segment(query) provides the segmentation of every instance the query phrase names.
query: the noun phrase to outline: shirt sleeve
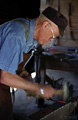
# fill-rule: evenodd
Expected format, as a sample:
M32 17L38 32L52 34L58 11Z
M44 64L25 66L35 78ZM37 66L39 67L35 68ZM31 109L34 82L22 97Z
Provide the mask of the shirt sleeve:
M23 57L22 50L20 41L17 37L10 34L8 35L6 35L8 36L3 39L5 39L0 49L0 69L1 69L10 73L15 74L16 74L16 69L17 71L18 65L21 61L22 63Z

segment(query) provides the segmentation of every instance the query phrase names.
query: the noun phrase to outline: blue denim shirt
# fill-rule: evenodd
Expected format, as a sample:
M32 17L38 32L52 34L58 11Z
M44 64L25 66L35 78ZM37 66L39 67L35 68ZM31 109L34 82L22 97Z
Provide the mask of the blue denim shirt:
M19 64L23 61L23 52L28 53L35 45L36 47L37 42L34 38L33 40L34 28L35 30L35 24L36 20L34 19L30 21L30 25L29 24L29 20L21 18L19 19L23 20L28 25L28 29L30 27L29 32L30 30L29 34L30 33L28 38L27 41L28 41L26 46L26 31L24 25L20 22L16 20L9 21L5 23L0 26L0 69L1 69L10 73L15 74Z

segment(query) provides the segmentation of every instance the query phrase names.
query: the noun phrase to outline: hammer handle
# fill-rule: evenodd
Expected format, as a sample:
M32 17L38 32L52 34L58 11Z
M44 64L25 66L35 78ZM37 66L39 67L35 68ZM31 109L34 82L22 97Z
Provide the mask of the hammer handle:
M57 90L56 95L63 95L63 89L59 89L61 90Z

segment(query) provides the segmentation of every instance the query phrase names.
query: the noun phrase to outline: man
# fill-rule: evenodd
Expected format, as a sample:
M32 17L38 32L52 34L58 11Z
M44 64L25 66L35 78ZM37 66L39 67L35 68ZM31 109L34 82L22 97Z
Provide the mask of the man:
M53 88L49 86L46 85L42 86L41 84L30 82L17 75L16 76L16 71L18 67L18 66L23 60L23 52L27 53L38 43L41 45L49 41L53 41L53 39L61 34L62 35L67 25L67 21L65 17L62 14L50 7L47 7L38 18L30 20L23 18L16 19L5 23L0 26L0 120L12 120L12 109L11 98L9 90L10 87L26 90L35 92L43 98L48 98L46 99L52 98L53 95L57 95L56 94L57 91ZM28 29L26 30L24 25L23 25L21 21L24 21L27 26Z

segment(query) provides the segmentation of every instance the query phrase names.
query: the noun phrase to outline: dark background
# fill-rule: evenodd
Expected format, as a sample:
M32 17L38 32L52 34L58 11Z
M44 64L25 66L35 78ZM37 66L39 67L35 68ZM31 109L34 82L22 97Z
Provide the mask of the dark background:
M0 22L2 22L12 19L20 17L24 17L33 18L38 17L40 13L40 0L20 0L22 1L16 0L1 0L0 3Z

